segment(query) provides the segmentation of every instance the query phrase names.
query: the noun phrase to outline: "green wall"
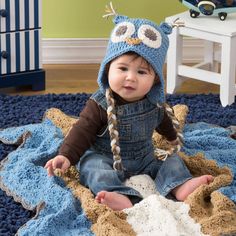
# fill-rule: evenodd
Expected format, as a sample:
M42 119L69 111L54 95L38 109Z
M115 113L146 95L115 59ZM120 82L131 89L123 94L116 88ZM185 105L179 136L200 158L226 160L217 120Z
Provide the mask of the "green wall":
M102 16L105 12L105 5L109 4L109 0L42 0L43 37L46 38L107 38L113 26L111 18L105 20ZM126 15L130 17L141 17L150 19L159 23L165 19L165 17L187 10L178 0L113 0L112 3L118 14Z

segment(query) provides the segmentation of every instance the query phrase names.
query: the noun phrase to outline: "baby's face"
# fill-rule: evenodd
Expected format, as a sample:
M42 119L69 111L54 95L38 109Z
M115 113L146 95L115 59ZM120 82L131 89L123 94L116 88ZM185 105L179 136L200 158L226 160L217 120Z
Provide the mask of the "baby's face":
M143 98L149 92L152 87L154 83L155 77L155 72L147 63L142 57L137 57L137 58L133 55L123 55L112 61L109 69L108 76L108 80L110 88L121 97L125 100L129 102L137 101Z

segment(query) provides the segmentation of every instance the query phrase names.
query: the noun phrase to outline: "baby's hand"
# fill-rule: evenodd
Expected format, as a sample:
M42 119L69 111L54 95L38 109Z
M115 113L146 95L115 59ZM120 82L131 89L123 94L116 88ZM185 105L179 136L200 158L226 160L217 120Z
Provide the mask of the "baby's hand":
M179 142L178 137L177 139L171 141L167 141L172 145L175 146L179 144Z
M48 170L47 171L49 176L53 176L54 174L54 170L58 168L59 169L63 172L65 172L70 166L70 161L65 156L61 155L57 155L56 157L48 161L44 167L44 168Z

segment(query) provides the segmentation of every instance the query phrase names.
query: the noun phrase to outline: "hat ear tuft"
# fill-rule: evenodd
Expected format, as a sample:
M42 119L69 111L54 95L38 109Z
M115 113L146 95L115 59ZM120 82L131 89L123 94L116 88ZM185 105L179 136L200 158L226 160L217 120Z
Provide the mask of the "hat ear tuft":
M117 15L113 18L113 21L116 25L117 24L121 22L125 21L129 19L129 17L121 15Z
M165 34L167 34L167 35L172 33L172 28L168 23L164 22L163 21L160 25L160 27Z

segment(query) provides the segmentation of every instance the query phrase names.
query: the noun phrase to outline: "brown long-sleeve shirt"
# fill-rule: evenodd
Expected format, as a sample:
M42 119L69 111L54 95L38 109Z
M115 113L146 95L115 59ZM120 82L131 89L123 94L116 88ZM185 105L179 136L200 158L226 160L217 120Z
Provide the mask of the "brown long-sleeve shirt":
M107 114L105 110L93 100L89 99L86 104L86 105L80 114L80 119L73 126L69 133L66 137L62 145L59 150L59 154L66 156L70 161L73 166L78 162L80 158L84 153L96 140L97 134L101 133L107 125ZM170 141L175 140L177 137L176 132L174 128L171 120L165 112L164 113L163 119L160 124L156 129L157 132L164 136ZM127 103L120 98L116 98L117 105L121 105Z

